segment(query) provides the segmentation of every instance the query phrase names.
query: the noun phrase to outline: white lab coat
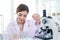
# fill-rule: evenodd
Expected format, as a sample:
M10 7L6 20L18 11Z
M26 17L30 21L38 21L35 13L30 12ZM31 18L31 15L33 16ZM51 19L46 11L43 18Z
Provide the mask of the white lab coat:
M20 27L18 26L17 21L16 21L9 23L9 26L8 24L7 28L5 32L5 35L11 35L16 34L20 35L21 38L21 36L24 37L24 36L30 38L30 37L34 37L35 34L37 29L38 29L39 25L35 25L35 22L31 20L26 20L24 26L23 32L20 31ZM7 36L4 37L7 38ZM8 38L7 40L9 40ZM11 39L10 38L10 40L11 40Z

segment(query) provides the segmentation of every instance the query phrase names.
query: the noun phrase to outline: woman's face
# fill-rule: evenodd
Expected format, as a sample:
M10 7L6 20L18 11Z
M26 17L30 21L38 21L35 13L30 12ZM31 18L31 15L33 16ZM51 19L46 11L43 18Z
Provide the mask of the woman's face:
M17 21L20 23L24 23L26 19L28 13L26 12L28 11L20 11L22 12L18 12L17 15Z

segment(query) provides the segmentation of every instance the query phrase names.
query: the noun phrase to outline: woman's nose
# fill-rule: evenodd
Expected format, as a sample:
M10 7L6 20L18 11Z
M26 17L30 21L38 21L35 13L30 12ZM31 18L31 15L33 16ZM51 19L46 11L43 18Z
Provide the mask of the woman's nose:
M24 19L24 16L19 17L22 19Z

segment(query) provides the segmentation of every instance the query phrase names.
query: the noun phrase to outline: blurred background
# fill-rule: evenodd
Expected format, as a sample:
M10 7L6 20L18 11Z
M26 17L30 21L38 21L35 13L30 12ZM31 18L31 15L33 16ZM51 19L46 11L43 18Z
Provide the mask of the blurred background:
M4 34L3 33L7 26L10 21L14 21L16 16L16 9L18 5L22 3L27 5L29 8L29 13L27 19L32 19L31 16L35 13L39 13L41 16L41 18L43 14L41 13L43 13L42 10L45 9L46 9L47 16L51 16L57 18L60 22L60 0L0 0L0 34ZM60 35L60 34L59 33L59 35Z

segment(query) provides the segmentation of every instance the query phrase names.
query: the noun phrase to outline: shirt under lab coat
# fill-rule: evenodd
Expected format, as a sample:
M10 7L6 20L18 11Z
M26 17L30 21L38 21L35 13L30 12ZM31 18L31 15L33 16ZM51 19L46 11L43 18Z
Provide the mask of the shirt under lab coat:
M26 20L24 26L22 33L20 30L20 27L18 26L17 21L15 21L8 24L10 25L8 25L6 30L5 33L5 34L9 34L9 35L13 34L17 34L23 37L25 36L26 37L34 37L34 36L36 32L39 27L39 25L37 25L36 26L35 21L31 20Z

